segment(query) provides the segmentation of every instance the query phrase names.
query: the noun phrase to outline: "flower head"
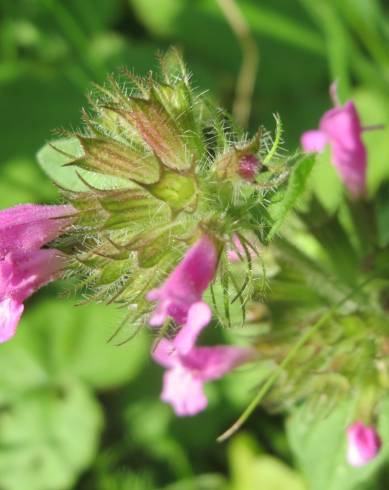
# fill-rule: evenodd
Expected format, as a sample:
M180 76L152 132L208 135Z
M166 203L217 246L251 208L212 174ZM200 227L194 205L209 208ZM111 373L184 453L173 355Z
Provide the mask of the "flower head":
M357 421L347 429L347 441L348 445L347 452L347 460L350 465L356 467L364 466L366 464L376 457L380 449L381 443L379 436L374 427L365 426L361 421Z
M68 216L75 210L70 206L54 206L22 205L0 212L0 343L7 341L14 335L24 308L23 301L42 286L52 280L63 266L63 255L53 249L41 249L40 247L57 237L61 231L69 222Z
M209 308L201 302L192 306L188 316L188 321L173 341L162 339L158 344L153 354L153 359L168 370L164 373L163 388L161 396L162 400L172 405L177 416L188 416L197 414L206 408L208 402L204 390L204 382L219 379L226 373L239 365L249 361L253 358L253 349L229 346L199 347L195 346L197 336L209 321L211 317Z
M319 129L305 132L301 138L301 143L304 150L308 152L321 152L328 143L331 147L332 161L345 185L354 197L360 197L365 193L366 189L367 152L361 137L363 131L357 111L353 102L348 100L345 105L336 107L326 112L323 116L320 121Z
M155 326L162 325L167 317L171 317L179 324L183 324L186 322L189 310L192 305L200 301L204 292L214 277L216 271L217 261L217 251L213 240L207 235L203 235L186 254L184 258L169 276L160 288L149 291L147 298L151 301L157 301L158 303L150 320L150 324Z

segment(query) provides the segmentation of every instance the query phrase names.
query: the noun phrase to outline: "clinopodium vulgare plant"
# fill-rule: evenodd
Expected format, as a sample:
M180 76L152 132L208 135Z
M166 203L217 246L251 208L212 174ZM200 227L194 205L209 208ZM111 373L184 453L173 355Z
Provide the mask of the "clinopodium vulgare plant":
M377 455L381 442L373 425L389 383L388 284L389 250L387 188L385 184L371 197L366 186L367 152L362 136L365 130L352 101L340 106L334 85L330 90L337 106L324 114L318 129L306 132L301 139L304 152L286 153L282 148L282 125L277 115L273 135L261 127L251 136L241 130L227 113L215 106L213 98L192 88L189 75L179 55L173 50L161 59L160 75L141 78L126 72L120 83L111 78L104 86L96 87L90 97L91 110L83 112L83 129L45 146L37 158L60 189L66 205L56 206L23 205L0 212L0 341L7 341L14 335L26 298L43 285L61 275L72 278L77 290L88 301L115 303L124 311L123 319L110 339L114 344L123 344L144 327L156 334L151 357L165 369L161 399L171 404L177 415L193 415L207 407L204 383L219 378L238 365L263 363L260 391L233 429L237 428L263 398L269 408L289 410L296 405L333 407L341 397L355 401L355 409L348 422L348 461L356 467L366 463ZM309 188L309 177L315 162L314 152L322 152L327 145L331 147L331 159L347 192L338 210L329 211ZM229 327L252 326L252 346L197 346L198 336L209 323ZM288 214L292 218L282 227Z

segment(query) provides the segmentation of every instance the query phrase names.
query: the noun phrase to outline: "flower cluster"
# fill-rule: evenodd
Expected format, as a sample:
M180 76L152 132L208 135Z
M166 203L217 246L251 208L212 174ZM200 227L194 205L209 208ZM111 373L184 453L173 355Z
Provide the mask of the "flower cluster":
M221 283L227 310L217 315L220 321L228 325L230 298L236 297L243 310L253 290L252 256L258 254L258 244L266 242L274 221L269 210L278 201L301 158L284 158L278 151L280 135L273 142L268 132L260 128L252 138L232 123L229 116L213 105L206 94L199 94L191 87L190 78L180 58L173 51L161 61L162 78L139 79L126 72L129 87L123 87L111 80L108 87L99 87L93 95L93 113L84 115L85 130L72 135L74 148L65 164L82 171L84 191L64 190L64 196L77 210L77 219L63 249L70 255L69 269L76 276L83 294L89 298L117 304L126 309L128 314L115 335L115 342L124 342L145 324L162 325L168 316L181 325L185 323L192 297L199 298L212 277L218 288ZM160 287L200 236L206 236L215 243L215 256L209 257L213 267L198 262L191 272L194 284L186 284L179 293L175 290L176 301L171 302L170 293L182 271L180 265L165 284ZM238 274L230 264L229 257L234 250L239 254L241 267ZM89 177L97 174L106 185L97 187ZM149 321L153 301L159 302ZM203 253L195 247L190 253ZM207 246L204 240L199 242L199 247Z
M278 152L281 133L279 122L274 142L261 127L252 139L233 124L228 116L212 104L208 97L193 90L186 70L177 54L171 53L162 62L162 79L139 79L128 73L130 93L114 81L94 94L92 115L84 114L85 130L68 136L74 152L61 152L67 157L66 166L76 167L85 190L61 189L69 205L57 206L22 205L0 212L0 343L9 340L14 334L24 307L23 302L40 287L59 276L64 269L78 279L79 289L91 299L119 304L127 313L115 336L124 333L125 339L147 324L158 336L151 357L166 369L161 397L180 416L194 415L207 407L204 383L218 379L236 367L254 361L269 361L277 368L290 351L291 340L298 336L301 358L275 371L281 376L266 400L273 407L288 408L319 393L322 400L331 390L348 393L360 390L359 371L351 368L355 352L368 361L385 358L386 334L383 327L370 332L369 343L361 340L360 329L347 327L356 315L362 323L379 325L383 315L365 305L379 302L376 289L359 302L339 298L352 298L358 272L364 277L367 262L363 240L359 257L337 217L329 216L314 198L309 209L295 214L315 240L322 244L328 256L324 264L304 255L293 241L280 236L271 250L272 286L265 302L270 319L255 340L255 348L230 345L198 346L199 335L212 322L226 325L261 322L261 308L267 279L263 271L266 260L261 252L278 232L284 218L301 196L315 158L302 154L284 157ZM352 198L347 201L357 230L363 238L369 219L362 223L360 203L366 196L367 151L362 139L363 128L353 101L341 106L336 100L336 107L323 114L318 129L303 133L301 141L305 153L321 152L327 144L331 146L331 159ZM347 431L347 461L353 466L365 465L378 454L381 442L374 428L355 422ZM333 312L333 327L311 336L305 333L330 306L342 304L343 310ZM380 368L375 361L368 381L381 394ZM381 261L372 259L371 251L378 248L373 236L368 259L378 271ZM240 309L240 323L231 318L231 308ZM214 309L203 299L208 288L211 292ZM283 300L288 306L284 310L278 306ZM300 343L302 332L308 340ZM102 185L95 185L97 174Z
M209 323L212 315L209 307L202 299L202 294L214 278L217 265L217 247L210 236L203 235L189 251L182 261L158 290L151 291L148 296L149 300L159 302L150 320L150 325L162 325L169 316L179 325L179 330L172 341L165 339L159 340L153 353L154 360L166 368L162 396L162 400L172 404L177 415L193 415L206 408L207 402L203 389L203 382L217 379L235 367L255 358L255 353L254 349L229 346L197 347L195 343L199 334Z

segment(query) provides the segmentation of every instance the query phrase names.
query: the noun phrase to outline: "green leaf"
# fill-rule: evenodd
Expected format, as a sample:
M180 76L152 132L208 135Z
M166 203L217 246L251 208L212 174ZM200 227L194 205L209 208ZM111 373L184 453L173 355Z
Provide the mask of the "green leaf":
M245 490L259 488L262 490L304 490L306 487L301 477L293 470L276 458L268 455L260 454L254 440L250 435L242 433L234 438L230 444L229 449L229 457L232 479L231 490Z
M176 20L182 9L185 4L185 0L148 0L144 1L138 0L129 0L129 2L136 11L137 16L141 19L150 30L160 35L170 35L175 28Z
M289 179L288 186L282 201L273 206L272 213L274 219L274 223L268 234L267 239L269 241L278 233L289 212L294 208L298 201L302 196L307 187L307 182L313 168L315 161L315 157L312 155L307 155L300 160L294 169Z
M305 407L298 410L290 417L287 426L287 431L290 444L298 463L308 480L310 490L362 490L384 488L376 485L379 472L387 463L389 456L389 446L384 443L378 456L370 463L360 468L353 468L346 463L346 428L353 420L354 403L350 402L344 402L336 407L329 416L324 417L319 414L314 414ZM378 431L383 441L389 440L389 400L385 399L381 404L379 408L380 413L378 423Z
M91 304L76 307L72 301L59 300L43 303L27 317L28 324L24 328L29 330L29 336L35 336L41 334L50 345L51 353L49 360L52 364L50 368L56 370L61 377L65 373L70 373L98 389L106 389L127 382L138 374L148 356L148 344L147 335L141 333L132 340L119 347L108 341L122 319L123 313L118 311L114 306Z
M26 393L17 403L3 406L0 416L0 485L2 489L9 490L27 489L32 490L62 490L74 485L79 475L92 461L97 451L102 424L102 415L98 403L85 387L73 382L67 382L50 387L44 387L34 392Z
M39 167L37 167L33 159L19 157L11 159L2 163L0 173L1 173L0 184L0 209L22 203L38 202L41 203L49 202L57 198L56 191L54 187L46 177Z
M83 151L79 140L75 137L72 138L64 138L53 141L43 146L39 151L37 155L38 163L49 178L59 185L69 190L77 192L89 190L87 186L79 177L77 173L91 185L101 189L109 189L131 187L130 181L115 177L111 177L71 166L65 166L70 162L75 159L83 156Z
M161 400L155 397L149 400L144 397L135 401L131 400L125 414L128 433L127 437L130 442L136 444L153 457L167 465L180 478L186 478L192 475L192 468L184 447L171 432L171 423L174 416L171 409L168 405L161 403Z
M0 346L0 356L2 360L2 372L0 378L0 400L6 396L8 397L30 387L56 381L68 376L80 379L98 389L107 389L128 381L137 375L147 357L148 343L146 336L140 333L131 341L119 347L107 341L118 325L123 314L113 307L95 304L75 307L73 302L65 300L52 300L40 303L36 308L27 309L14 339L10 342Z

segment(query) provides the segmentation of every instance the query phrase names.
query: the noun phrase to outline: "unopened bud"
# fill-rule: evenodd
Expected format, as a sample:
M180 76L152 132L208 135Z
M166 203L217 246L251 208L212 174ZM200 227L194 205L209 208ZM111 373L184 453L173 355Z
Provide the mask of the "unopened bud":
M247 154L240 157L238 164L238 174L244 179L250 182L254 180L256 173L261 169L262 165L259 159L255 156L251 154Z
M361 421L357 421L347 429L347 441L348 445L347 450L347 460L350 465L356 467L364 466L377 456L381 446L381 441L379 435L374 427L365 426Z

